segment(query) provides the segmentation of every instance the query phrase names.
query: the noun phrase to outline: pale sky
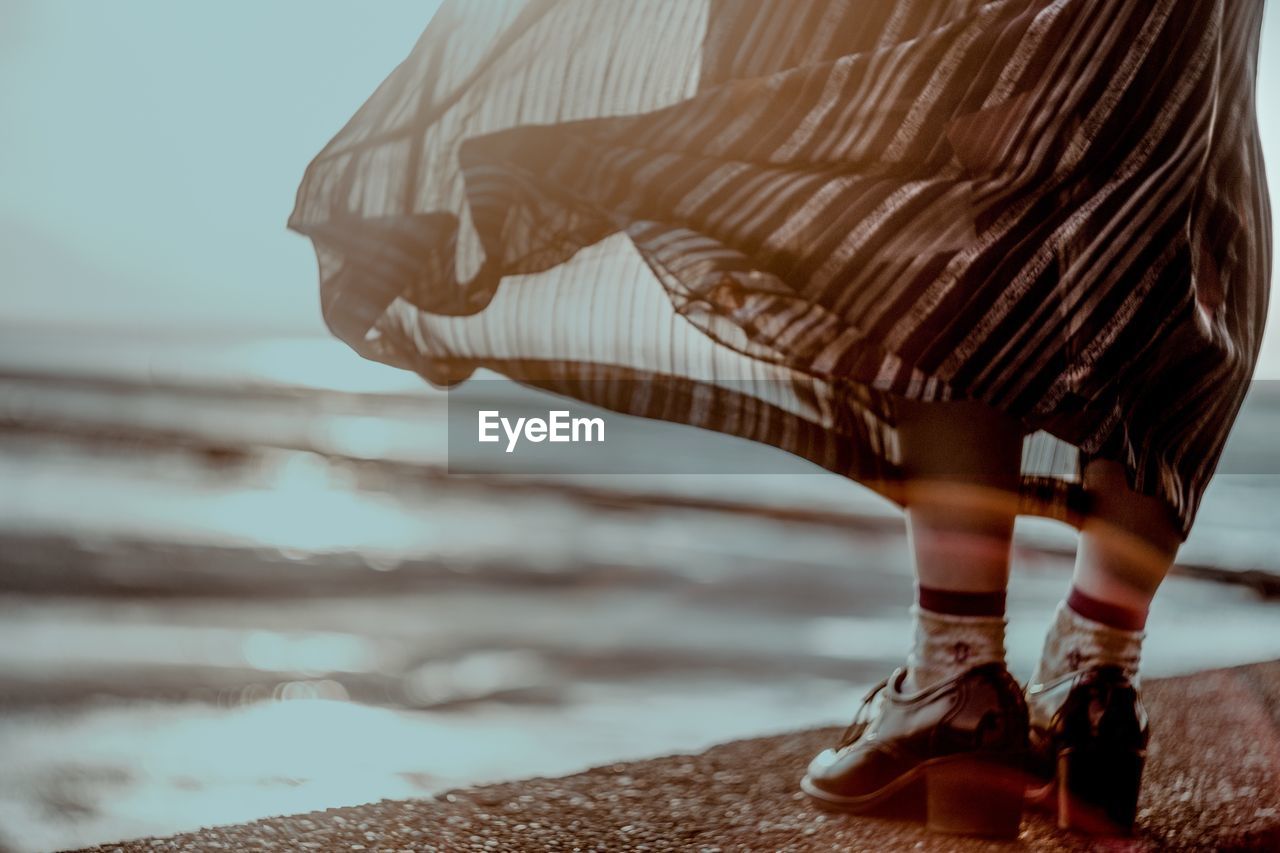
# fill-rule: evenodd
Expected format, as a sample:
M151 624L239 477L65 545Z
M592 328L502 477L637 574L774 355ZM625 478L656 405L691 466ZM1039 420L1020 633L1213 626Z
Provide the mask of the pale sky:
M0 0L0 280L0 324L94 326L120 328L222 328L320 332L315 266L309 243L284 227L303 168L411 48L439 0L228 0L198 3L169 0ZM1280 56L1280 26L1272 0L1264 26L1259 103L1274 206L1280 218L1280 95ZM1280 378L1280 299L1275 294L1258 378Z

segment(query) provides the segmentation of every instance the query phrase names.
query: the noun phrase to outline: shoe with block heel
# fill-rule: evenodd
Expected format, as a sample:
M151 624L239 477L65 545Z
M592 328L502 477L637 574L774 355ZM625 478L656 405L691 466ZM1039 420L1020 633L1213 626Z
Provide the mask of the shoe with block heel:
M1075 671L1045 684L1030 684L1025 694L1030 716L1029 767L1040 782L1031 788L1031 798L1054 810L1059 828L1108 835L1128 835L1133 829L1149 737L1148 718L1135 683L1120 667L1105 665Z
M917 693L903 693L904 669L870 691L860 712L835 748L824 750L811 761L800 786L813 802L825 808L871 815L923 817L929 829L942 833L1012 838L1019 833L1026 780L1024 766L1029 717L1020 688L1001 663L984 664Z

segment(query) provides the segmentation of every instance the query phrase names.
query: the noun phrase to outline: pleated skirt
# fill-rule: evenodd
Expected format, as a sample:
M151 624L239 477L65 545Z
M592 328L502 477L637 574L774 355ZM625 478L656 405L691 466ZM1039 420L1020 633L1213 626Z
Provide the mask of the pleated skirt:
M445 1L410 54L308 167L289 225L314 241L328 327L361 354L449 385L485 367L519 381L630 414L676 421L776 445L903 503L903 466L896 422L902 401L979 401L1020 420L1024 431L1019 511L1080 525L1089 512L1082 467L1094 457L1120 462L1132 489L1162 499L1185 538L1253 376L1267 310L1272 233L1254 99L1263 0L524 0L513 2Z

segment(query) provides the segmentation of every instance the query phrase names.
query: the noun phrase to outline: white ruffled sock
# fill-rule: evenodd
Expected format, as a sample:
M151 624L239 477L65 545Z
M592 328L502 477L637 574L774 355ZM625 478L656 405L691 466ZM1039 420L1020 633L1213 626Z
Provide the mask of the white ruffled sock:
M1145 632L1118 629L1081 616L1064 602L1059 605L1054 622L1047 635L1041 658L1031 679L1031 684L1046 684L1075 671L1106 664L1119 666L1131 679L1136 679L1140 661L1141 647Z
M931 612L916 605L912 608L915 630L914 644L908 657L907 674L903 687L908 692L920 691L953 677L973 667L992 662L1005 662L1004 636L1007 619L1003 616L963 616Z

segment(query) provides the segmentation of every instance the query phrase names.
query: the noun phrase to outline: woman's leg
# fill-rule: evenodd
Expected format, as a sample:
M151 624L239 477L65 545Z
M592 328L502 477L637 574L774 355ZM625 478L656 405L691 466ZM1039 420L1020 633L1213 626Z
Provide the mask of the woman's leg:
M1041 659L1027 687L1033 765L1049 784L1039 792L1046 796L1052 791L1059 826L1105 833L1128 832L1134 824L1148 738L1147 718L1141 704L1136 681L1147 614L1151 600L1171 566L1181 539L1171 513L1162 502L1129 489L1122 465L1108 460L1091 460L1084 470L1084 480L1093 505L1082 529L1071 590L1048 633Z
M906 484L906 515L916 574L915 641L908 664L909 685L921 690L980 664L1004 659L1005 596L1017 503L1023 430L1018 421L981 404L967 401L924 403L906 401L899 406L899 433Z
M989 407L971 402L921 403L910 401L900 407L899 434L904 468L907 476L907 519L917 578L923 587L962 592L1002 592L1008 583L1010 548L1017 504L1023 432L1019 422Z
M1128 487L1122 465L1110 460L1094 459L1085 467L1084 481L1093 501L1090 516L1082 526L1071 591L1060 608L1032 683L1046 683L1074 671L1102 664L1118 665L1131 677L1137 672L1141 640L1152 598L1173 564L1181 539L1167 505L1157 499L1137 493Z
M1024 793L1022 770L1027 748L1028 715L1021 689L1004 666L1005 593L1020 466L1022 430L1013 420L972 402L899 405L898 430L904 464L909 534L917 568L915 639L904 674L885 682L867 698L881 697L873 720L860 714L835 749L824 750L811 761L800 786L808 795L825 804L860 812L876 809L911 789L923 794L917 802L932 830L950 833L1012 837L1019 832Z
M1085 485L1092 495L1094 507L1082 530L1073 580L1073 590L1121 612L1116 614L1137 629L1143 628L1152 598L1173 564L1181 539L1166 505L1157 499L1134 492L1128 487L1122 465L1109 460L1094 460L1084 469Z

